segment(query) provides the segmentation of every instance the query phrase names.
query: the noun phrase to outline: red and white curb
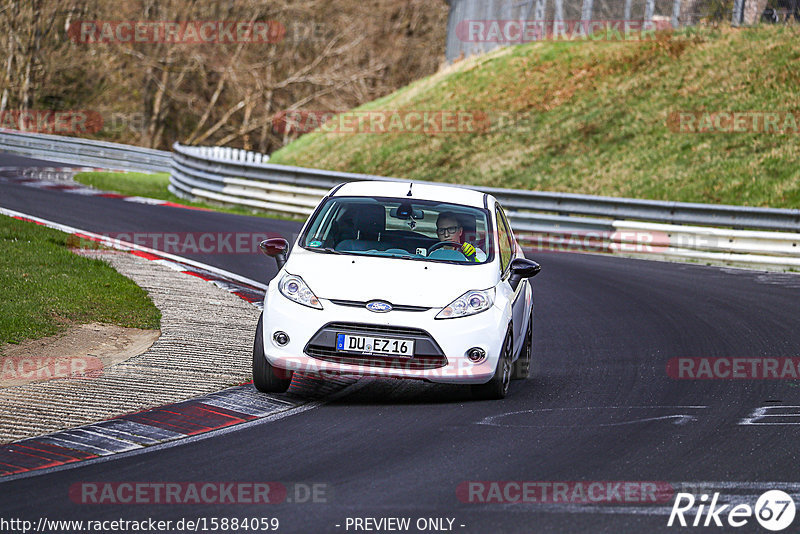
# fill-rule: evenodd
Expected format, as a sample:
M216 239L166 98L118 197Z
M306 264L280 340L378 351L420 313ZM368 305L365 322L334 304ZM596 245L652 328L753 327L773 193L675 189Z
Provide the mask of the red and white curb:
M120 416L107 420L34 438L30 438L0 446L0 482L20 478L34 471L53 470L67 468L78 462L97 461L120 453L134 453L143 449L152 450L189 438L211 437L230 427L275 420L319 406L354 383L354 379L332 377L324 380L311 376L297 375L286 394L268 395L260 393L250 384L235 387L193 399Z
M0 446L0 478L4 481L26 476L32 472L67 468L76 462L95 461L120 453L133 453L142 449L155 450L154 445L164 445L190 437L211 436L230 427L272 420L318 406L354 385L357 379L346 377L327 377L323 380L317 376L295 373L289 390L280 396L258 393L250 383L200 397L34 438L26 439ZM218 268L128 242L118 240L37 217L0 207L0 214L57 230L119 250L127 252L184 273L211 282L262 309L266 285Z
M263 299L267 286L259 282L249 279L228 271L165 252L83 230L5 208L0 207L0 215L5 215L17 219L61 231L82 239L88 240L113 249L124 251L165 266L174 270L206 280L249 302L259 308L263 310Z

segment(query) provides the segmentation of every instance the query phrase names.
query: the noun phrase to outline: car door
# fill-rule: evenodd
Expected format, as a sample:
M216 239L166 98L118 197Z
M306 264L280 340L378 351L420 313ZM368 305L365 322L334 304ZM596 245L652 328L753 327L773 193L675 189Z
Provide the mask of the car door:
M528 284L527 280L521 281L515 291L509 283L511 261L516 257L518 252L514 238L506 217L501 206L496 204L496 217L498 233L498 252L500 256L500 268L502 273L501 290L505 292L511 302L511 311L512 319L514 352L518 352L523 343L522 337L526 331L527 325L526 309L527 289Z

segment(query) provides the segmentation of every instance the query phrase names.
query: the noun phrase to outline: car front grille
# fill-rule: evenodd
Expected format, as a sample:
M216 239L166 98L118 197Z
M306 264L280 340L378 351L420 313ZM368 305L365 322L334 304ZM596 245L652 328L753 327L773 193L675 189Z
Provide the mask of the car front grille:
M421 329L406 327L383 325L360 323L333 322L326 325L323 329L337 329L341 333L363 334L370 335L375 334L380 335L391 336L422 337L427 338L432 340L431 336L425 331Z
M399 305L391 304L392 308L392 311L419 312L424 312L430 310L430 307L415 306L407 305ZM369 301L353 301L345 300L331 299L331 302L337 305L349 307L364 308Z
M433 369L447 366L447 359L441 349L429 333L421 329L405 327L358 323L332 322L322 327L312 338L304 349L305 354L316 359L337 363L360 366L364 366L388 369L403 369L410 370ZM336 350L336 335L339 334L370 335L394 338L413 339L415 343L414 355L409 358L342 352Z

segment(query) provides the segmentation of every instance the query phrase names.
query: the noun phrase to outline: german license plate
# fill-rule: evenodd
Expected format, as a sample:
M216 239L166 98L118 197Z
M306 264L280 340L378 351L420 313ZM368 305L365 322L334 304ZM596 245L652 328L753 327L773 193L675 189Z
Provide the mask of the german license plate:
M413 357L414 351L414 341L410 340L345 334L339 333L337 336L337 351L396 356L401 357Z

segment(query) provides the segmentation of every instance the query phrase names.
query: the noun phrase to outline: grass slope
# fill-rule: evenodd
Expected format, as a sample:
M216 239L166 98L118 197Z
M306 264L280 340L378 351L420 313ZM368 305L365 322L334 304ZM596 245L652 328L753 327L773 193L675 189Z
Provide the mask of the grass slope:
M0 220L0 245L4 253L0 256L0 347L4 343L18 343L25 339L34 339L54 334L73 324L96 322L139 328L154 329L159 328L161 315L146 293L131 280L121 275L103 261L74 255L67 247L68 234L3 216Z
M271 155L274 163L456 183L654 199L782 207L800 207L800 135L768 133L677 133L667 126L668 114L678 111L800 111L800 51L797 27L766 26L749 29L695 29L691 35L640 42L542 42L506 48L476 59L469 59L358 109L389 110L479 110L508 113L516 119L516 125L495 127L484 133L447 135L401 134L335 134L312 132Z

